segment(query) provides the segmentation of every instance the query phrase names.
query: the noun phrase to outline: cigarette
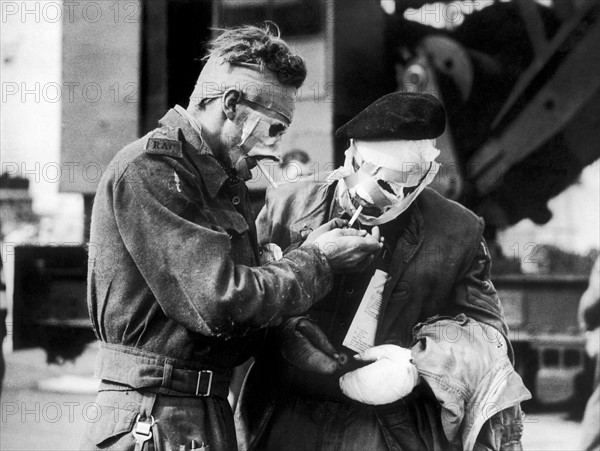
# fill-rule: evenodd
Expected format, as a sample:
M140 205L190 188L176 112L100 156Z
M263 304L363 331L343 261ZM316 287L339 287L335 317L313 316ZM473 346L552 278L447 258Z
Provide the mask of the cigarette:
M273 179L265 168L264 168L260 162L261 161L257 161L257 165L259 169L262 173L267 179L270 184L273 188L278 188L278 185Z
M356 211L353 215L349 222L348 221L348 226L349 228L353 226L354 222L355 222L362 211L363 210L363 206L361 205L359 205Z

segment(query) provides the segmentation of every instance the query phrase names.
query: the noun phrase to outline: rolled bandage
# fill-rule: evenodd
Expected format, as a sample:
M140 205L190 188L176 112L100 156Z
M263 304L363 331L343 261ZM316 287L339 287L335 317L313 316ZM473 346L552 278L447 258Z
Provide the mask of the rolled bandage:
M359 355L362 361L375 360L373 363L345 374L339 381L342 392L351 399L370 405L381 405L394 402L410 394L419 381L419 375L417 369L411 362L411 350L394 345L389 344L376 346L365 351Z

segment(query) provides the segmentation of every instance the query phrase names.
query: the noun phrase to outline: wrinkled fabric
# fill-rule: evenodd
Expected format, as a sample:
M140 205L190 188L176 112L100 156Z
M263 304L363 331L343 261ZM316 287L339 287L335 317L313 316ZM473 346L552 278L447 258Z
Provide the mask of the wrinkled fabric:
M233 451L237 449L231 409L226 399L215 397L192 398L162 395L158 395L154 405L153 417L158 420L152 428L154 439L158 437L163 448L159 451L174 451L191 450L194 441L197 450L203 445L207 446L206 451L219 450ZM134 451L136 442L132 433L144 394L134 391L119 391L108 390L100 392L95 402L94 417L81 440L80 450L102 449L107 450Z
M474 451L493 451L497 450L508 451L523 451L523 447L521 441L524 425L524 415L518 403L493 415L482 427L473 448Z
M287 402L281 404L273 414L273 421L265 432L262 442L258 445L257 449L289 451L303 451L325 449L333 451L368 451L387 450L387 445L384 436L380 430L374 409L364 409L358 406L348 406L339 402L317 400L300 397L294 397Z
M412 360L420 375L430 387L441 405L442 426L447 437L451 442L460 434L464 449L471 450L484 423L498 413L530 398L531 395L514 369L508 357L506 341L497 330L468 318L463 313L453 318L443 318L435 317L415 327L414 335L416 343L412 348Z
M389 278L383 293L382 310L374 344L392 344L407 348L413 345L413 327L435 315L455 316L462 314L497 331L506 339L508 331L496 291L490 280L491 259L482 235L484 224L472 212L426 188L405 213L384 227L395 246L389 270ZM277 345L274 341L265 346L248 375L236 413L236 426L241 449L265 449L258 445L273 423L275 413L293 395L324 401L333 401L349 407L349 401L339 391L338 376L317 375L292 368L280 357ZM265 207L257 219L259 242L273 242L283 249L292 248L302 241L306 234L331 218L343 214L335 202L336 183L317 183L306 180L295 183L283 184L276 190L268 189ZM388 405L374 407L388 449L432 450L437 449L462 449L461 437L450 442L444 433L439 402L426 384L420 384L409 397ZM308 313L336 347L341 344L369 279L369 274L344 274L337 278L331 294L311 308ZM290 441L300 440L291 427L287 432ZM512 350L507 339L508 355L512 359Z
M321 252L313 246L296 249L277 262L258 268L259 251L247 187L225 163L219 163L185 118L172 109L160 122L162 126L118 152L100 181L93 206L88 271L88 308L95 332L101 341L141 356L156 361L174 363L181 376L187 370L210 369L223 374L252 355L263 333L257 329L279 323L281 316L301 313L331 289L332 270ZM190 408L189 421L198 421L212 451L235 448L231 411L226 409L224 397L191 398L187 387L181 399L172 400L159 416L163 428L188 428L188 422L177 427L178 409ZM102 384L98 403L107 396L104 391L115 390L115 402L120 405L167 381L169 371L152 367L152 375L132 362L102 364ZM136 393L129 390L123 371L135 376ZM109 438L120 436L131 424L120 422L118 428ZM105 432L101 426L90 426L89 434L100 436Z
M313 247L297 249L278 262L257 268L258 252L247 187L242 182L228 183L228 175L184 119L173 110L161 121L164 126L123 149L115 158L100 183L94 204L91 229L88 294L90 314L99 339L107 342L136 347L175 358L207 360L220 367L230 367L240 363L249 356L247 333L278 321L280 314L301 313L331 288L331 271L326 259Z

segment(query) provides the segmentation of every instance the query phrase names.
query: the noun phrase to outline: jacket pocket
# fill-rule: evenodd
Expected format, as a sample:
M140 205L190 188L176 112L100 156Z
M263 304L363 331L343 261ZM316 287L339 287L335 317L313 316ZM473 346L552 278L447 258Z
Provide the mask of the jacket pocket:
M135 439L131 433L134 424L139 412L141 397L136 391L107 391L105 392L100 392L95 404L96 412L94 418L89 419L90 423L86 432L86 436L84 440L92 443L100 448L111 447L118 445L118 449L129 450L133 450L135 443Z

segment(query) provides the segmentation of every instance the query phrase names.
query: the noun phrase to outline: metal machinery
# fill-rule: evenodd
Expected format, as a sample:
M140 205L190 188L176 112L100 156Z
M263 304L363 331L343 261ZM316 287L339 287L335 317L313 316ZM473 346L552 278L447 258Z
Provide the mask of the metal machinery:
M547 223L551 215L545 203L576 180L582 169L600 156L598 141L600 130L600 2L554 2L554 8L541 7L531 0L516 0L510 3L496 3L465 18L463 23L450 32L408 22L399 14L390 20L388 46L396 55L399 82L405 89L431 92L442 99L448 113L449 130L437 143L445 149L447 170L437 181L437 190L474 210L486 220L486 236L492 244L498 230L528 218L539 224ZM587 285L587 275L513 275L494 276L511 327L516 353L516 365L539 402L558 403L577 397L576 380L585 376L586 359L576 314L579 300ZM423 6L426 2L399 2L395 5L400 14L410 7Z
M94 169L110 170L109 161L119 148L151 129L167 108L175 103L185 104L199 70L203 42L210 38L210 27L271 20L280 24L282 34L308 61L309 77L298 99L296 121L282 145L305 148L321 171L341 163L345 144L334 140L332 131L378 97L395 89L426 90L442 98L448 114L447 132L437 143L442 149L443 172L434 186L443 194L468 206L487 221L486 237L492 244L497 231L528 217L541 225L551 218L546 203L576 180L582 169L600 156L600 51L600 1L556 1L546 8L531 0L500 1L466 16L461 24L451 29L440 29L407 20L406 11L430 5L430 1L396 0L394 14L383 13L380 0L342 1L303 0L235 2L231 0L148 0L126 3L120 22L105 14L97 23L77 21L64 23L63 77L67 80L106 82L110 95L93 104L74 101L63 106L63 161L81 163L75 179L61 179L61 190L82 193L89 213L97 180ZM535 277L515 275L494 278L516 336L517 366L540 400L551 402L570 398L571 391L557 395L547 381L570 380L583 369L583 356L574 313L586 283L583 277ZM78 269L52 258L23 248L24 268L16 277L21 290L15 293L15 346L48 345L39 327L81 329L86 320L83 293L78 289L63 293L59 279L70 277L75 287L82 286L86 259L73 254ZM31 311L55 301L43 321ZM259 204L265 184L250 185ZM37 291L28 289L32 271L36 276ZM69 309L63 304L78 303L78 308ZM49 270L55 264L67 268ZM61 356L60 346L51 352ZM438 6L458 2L440 1ZM82 333L79 340L90 339Z

